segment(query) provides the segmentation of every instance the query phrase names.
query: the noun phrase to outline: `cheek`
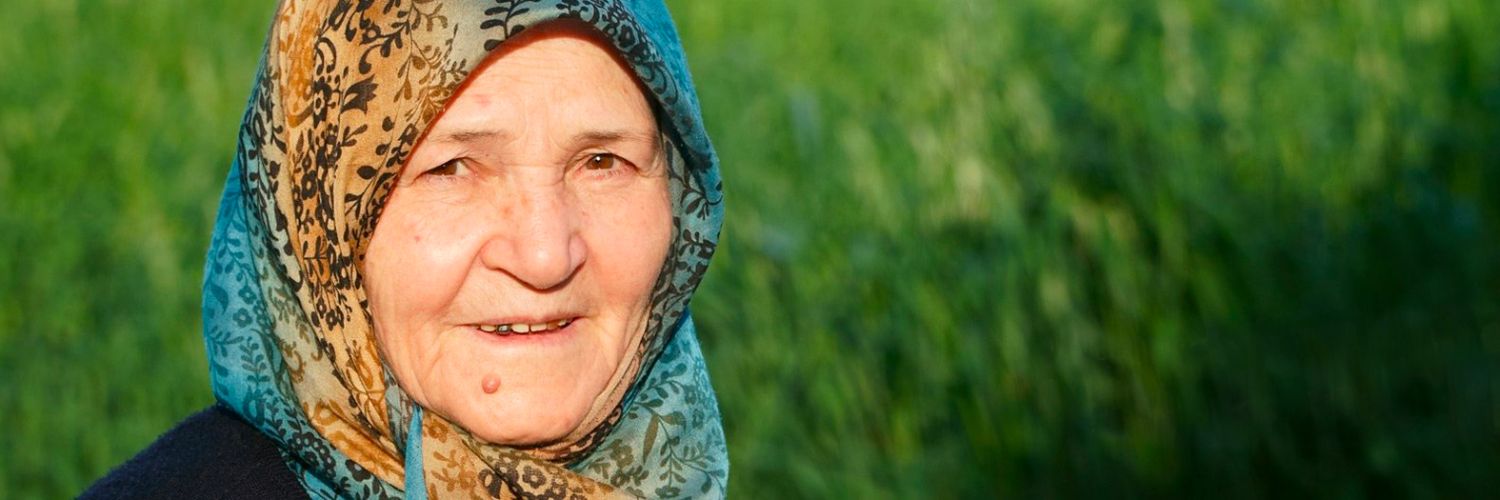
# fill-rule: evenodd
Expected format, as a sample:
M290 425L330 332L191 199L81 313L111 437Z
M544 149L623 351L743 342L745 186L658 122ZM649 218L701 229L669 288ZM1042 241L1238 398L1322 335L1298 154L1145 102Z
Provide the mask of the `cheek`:
M365 263L365 286L377 332L383 340L395 340L389 346L393 356L405 352L401 341L417 338L417 334L440 326L441 320L461 285L472 259L465 255L469 246L460 233L450 229L465 224L458 217L404 203L399 197L393 197L378 224L367 251Z
M611 297L609 303L622 307L629 306L631 310L622 312L637 313L646 307L654 284L666 257L671 239L671 206L666 193L665 180L655 180L659 185L644 189L607 209L591 210L589 248L590 258L597 262L601 288Z

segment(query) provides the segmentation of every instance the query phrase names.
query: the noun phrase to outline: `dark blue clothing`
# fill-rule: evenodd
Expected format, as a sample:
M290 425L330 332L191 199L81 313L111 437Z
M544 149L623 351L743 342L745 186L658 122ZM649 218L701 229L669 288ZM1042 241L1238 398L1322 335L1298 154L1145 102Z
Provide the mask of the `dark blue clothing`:
M309 498L271 439L225 408L215 405L189 417L160 437L144 450L96 482L80 496L85 499L124 498L160 499L175 498L253 499Z

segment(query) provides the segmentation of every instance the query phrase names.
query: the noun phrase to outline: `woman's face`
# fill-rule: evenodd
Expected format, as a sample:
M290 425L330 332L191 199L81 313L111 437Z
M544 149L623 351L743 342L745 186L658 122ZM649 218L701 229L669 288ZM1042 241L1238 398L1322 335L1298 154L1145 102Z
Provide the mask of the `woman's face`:
M487 442L515 445L545 444L564 438L580 426L644 331L652 289L670 245L671 213L664 156L652 111L631 75L606 48L577 27L556 23L533 29L508 42L473 74L414 150L395 187L369 245L363 270L377 339L397 380L416 402L443 415Z

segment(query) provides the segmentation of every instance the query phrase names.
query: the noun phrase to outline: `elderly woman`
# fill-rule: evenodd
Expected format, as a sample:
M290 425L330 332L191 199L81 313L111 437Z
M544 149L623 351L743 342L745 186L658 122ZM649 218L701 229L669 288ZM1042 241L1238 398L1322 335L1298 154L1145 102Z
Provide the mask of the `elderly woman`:
M217 405L184 422L85 492L85 496L196 497L680 497L723 496L728 462L717 407L686 307L715 247L722 211L717 160L705 134L676 31L659 0L367 1L284 1L280 3L242 128L207 260L203 325Z

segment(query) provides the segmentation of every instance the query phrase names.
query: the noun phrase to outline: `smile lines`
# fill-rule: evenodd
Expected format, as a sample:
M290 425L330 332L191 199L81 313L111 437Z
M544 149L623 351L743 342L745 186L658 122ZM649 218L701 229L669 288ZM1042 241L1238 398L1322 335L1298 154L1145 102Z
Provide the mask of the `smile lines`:
M484 332L502 335L508 335L512 333L521 334L528 334L541 333L566 327L574 321L573 317L556 321L537 323L520 323L485 325L476 325L478 329Z

